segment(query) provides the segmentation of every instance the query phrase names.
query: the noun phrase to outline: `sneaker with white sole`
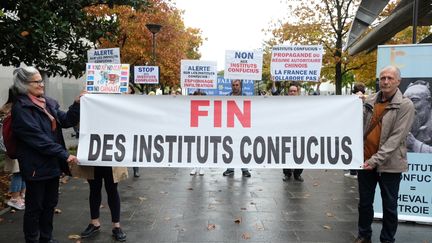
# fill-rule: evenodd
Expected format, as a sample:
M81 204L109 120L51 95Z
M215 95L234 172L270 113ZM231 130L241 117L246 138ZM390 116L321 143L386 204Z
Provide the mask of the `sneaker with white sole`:
M25 205L24 202L20 199L10 199L7 203L7 205L18 210L23 210L25 209Z
M357 179L357 175L353 175L348 172L349 173L345 173L344 176L348 178Z
M190 173L190 175L196 175L197 171L195 167Z
M202 176L204 175L204 169L203 168L199 168L199 175Z

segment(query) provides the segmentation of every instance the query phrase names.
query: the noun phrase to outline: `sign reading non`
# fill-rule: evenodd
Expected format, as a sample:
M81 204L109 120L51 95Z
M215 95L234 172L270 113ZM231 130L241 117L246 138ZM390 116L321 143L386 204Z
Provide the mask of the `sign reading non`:
M227 50L225 56L225 64L224 79L231 79L262 80L262 71L263 53L261 50L249 51Z

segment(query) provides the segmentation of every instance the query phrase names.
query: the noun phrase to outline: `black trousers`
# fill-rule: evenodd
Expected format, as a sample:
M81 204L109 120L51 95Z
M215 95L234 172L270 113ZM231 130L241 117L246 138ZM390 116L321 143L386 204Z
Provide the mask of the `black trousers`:
M401 173L379 173L375 171L359 170L358 173L358 185L360 198L358 208L359 213L358 228L358 235L363 238L370 239L372 235L372 225L374 213L373 206L376 186L379 185L381 191L381 195L383 212L382 228L380 236L380 240L383 242L393 242L395 241L394 237L396 233L398 225L398 214L397 210L399 189L401 178Z
M297 177L301 175L303 171L303 169L283 169L283 174L286 175L291 175L293 172L295 178L296 177Z
M23 228L25 239L27 243L46 243L52 238L54 209L58 202L58 197L59 177L54 177L56 178L46 180L36 181L26 181L26 196Z
M88 181L90 188L90 194L89 199L91 219L98 219L100 214L100 206L102 199L102 195L101 191L102 187L102 181L104 182L105 188L107 194L108 204L110 209L112 221L114 223L120 222L120 199L119 194L117 188L118 183L114 183L112 171L112 167L100 167L96 166L94 169L94 179Z

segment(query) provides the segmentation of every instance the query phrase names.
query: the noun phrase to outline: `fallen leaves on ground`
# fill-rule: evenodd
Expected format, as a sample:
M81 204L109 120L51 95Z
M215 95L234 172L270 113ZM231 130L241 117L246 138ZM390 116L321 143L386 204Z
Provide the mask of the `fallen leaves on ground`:
M247 240L251 239L251 237L249 233L246 232L242 234L242 238L245 240Z
M60 183L63 184L67 184L69 181L70 177L68 176L64 176L60 178Z
M187 188L187 190L195 190L192 188Z
M145 197L138 197L138 199L139 199L141 203L146 200L148 199Z
M216 225L214 224L208 224L207 229L207 230L211 231L209 230L214 230L216 227Z
M240 209L244 211L248 209L243 207Z
M62 210L58 208L55 208L54 211L55 214L61 214L62 212Z
M332 213L328 212L326 214L327 217L334 217L334 215Z
M325 229L330 230L333 228L331 226L327 225L323 225L324 230Z
M240 217L237 218L233 221L237 224L240 224L242 222L242 218Z
M257 223L254 225L257 230L260 231L264 230L264 229L263 225Z
M312 184L314 185L312 186L316 187L320 185L318 182L316 182Z
M72 234L68 236L68 239L71 240L77 240L81 239L80 235L74 234Z

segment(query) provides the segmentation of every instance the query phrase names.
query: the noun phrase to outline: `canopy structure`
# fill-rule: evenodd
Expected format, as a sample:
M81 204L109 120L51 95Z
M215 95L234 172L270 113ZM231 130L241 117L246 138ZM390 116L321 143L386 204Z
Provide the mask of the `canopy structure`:
M350 29L346 46L345 47L350 55L354 55L364 51L369 51L375 49L378 45L383 44L399 32L412 24L413 20L413 12L414 0L402 0L390 15L383 21L371 30L370 32L363 36L363 34L378 16L389 2L389 0L363 0L360 5ZM432 0L418 0L418 26L428 26L432 25ZM428 43L432 42L432 34L420 41L423 43Z

